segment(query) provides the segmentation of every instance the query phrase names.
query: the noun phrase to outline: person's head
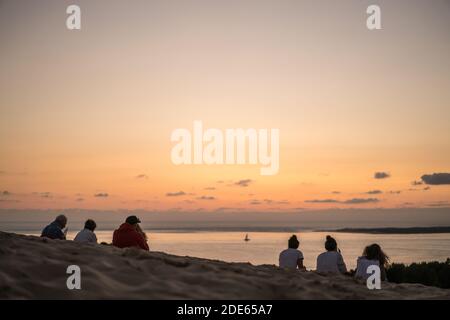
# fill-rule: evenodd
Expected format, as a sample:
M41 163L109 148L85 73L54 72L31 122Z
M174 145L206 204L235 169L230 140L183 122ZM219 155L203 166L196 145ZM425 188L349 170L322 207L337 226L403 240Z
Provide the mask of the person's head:
M66 228L65 227L67 223L67 217L64 215L59 215L55 218L55 222L62 228Z
M135 227L139 224L137 223L141 223L141 222L138 217L133 215L134 216L131 216L127 217L125 222Z
M337 251L337 243L335 239L329 235L327 235L326 238L325 245L325 249L328 251Z
M88 219L85 223L84 228L90 230L90 231L94 231L96 228L96 224L94 220L90 219Z
M373 244L368 246L364 249L363 256L365 257L369 260L375 260L379 261L380 266L385 266L387 265L389 261L389 257L382 251L381 247L377 244Z
M288 241L288 248L293 249L298 249L300 243L299 240L298 240L296 235L292 235Z

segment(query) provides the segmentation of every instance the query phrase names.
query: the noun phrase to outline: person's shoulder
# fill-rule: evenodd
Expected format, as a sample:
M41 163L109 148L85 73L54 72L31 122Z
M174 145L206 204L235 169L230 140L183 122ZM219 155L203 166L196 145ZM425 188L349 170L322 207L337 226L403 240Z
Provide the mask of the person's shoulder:
M340 252L336 251L330 251L329 255L335 256L338 257L342 256Z
M368 257L362 256L361 256L357 258L357 263L365 263L369 261L367 258Z

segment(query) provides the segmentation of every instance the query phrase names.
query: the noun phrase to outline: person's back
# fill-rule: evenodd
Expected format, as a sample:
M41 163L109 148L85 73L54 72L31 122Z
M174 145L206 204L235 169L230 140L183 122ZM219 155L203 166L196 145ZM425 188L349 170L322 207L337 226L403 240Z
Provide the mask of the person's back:
M64 240L67 238L62 230L65 226L67 222L67 218L63 215L58 215L55 220L44 228L41 234L41 237L45 237L51 239L55 239Z
M322 273L346 273L347 269L343 258L341 254L338 250L337 244L336 240L332 237L328 235L326 238L325 245L326 252L320 254L317 258L317 262L316 271Z
M127 218L127 222L123 223L118 229L114 231L113 236L113 245L120 248L133 247L137 247L148 251L149 249L148 245L141 233L136 230L136 224L140 221L135 217L134 216Z
M368 266L377 265L380 269L380 276L382 281L387 280L386 271L386 267L389 262L389 258L383 251L379 245L375 243L375 244L370 245L365 248L362 256L358 258L357 263L357 267L355 275L356 278L360 278L366 280L371 275L367 273Z
M367 271L368 267L372 265L380 266L379 265L379 261L377 260L369 260L366 256L362 256L357 258L357 266L356 270L355 277L358 278L365 280L371 275L367 273Z
M84 243L97 243L97 238L94 232L95 228L96 228L96 224L93 220L89 219L85 222L85 224L84 229L79 232L75 237L74 240L75 242Z
M289 248L282 251L279 256L279 266L282 268L292 269L296 269L298 265L298 260L302 260L303 259L303 255L301 251L297 249Z
M83 229L75 236L74 240L75 242L84 243L97 243L97 238L95 234L95 233L88 229Z
M297 267L302 270L305 270L303 263L304 258L302 252L298 248L300 243L294 234L288 241L288 249L282 251L279 256L279 267L289 269L297 269Z
M316 271L322 273L345 273L347 270L342 256L339 252L335 251L328 251L320 254L317 259L317 264Z

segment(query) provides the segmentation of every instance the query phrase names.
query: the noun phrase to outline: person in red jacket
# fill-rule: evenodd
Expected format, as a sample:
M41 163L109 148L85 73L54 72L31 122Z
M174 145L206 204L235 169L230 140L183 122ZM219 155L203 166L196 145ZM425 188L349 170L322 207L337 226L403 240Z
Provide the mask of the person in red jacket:
M139 226L140 220L135 216L129 216L123 224L118 229L114 231L113 236L113 245L120 248L133 247L137 247L149 251L149 247L145 236Z

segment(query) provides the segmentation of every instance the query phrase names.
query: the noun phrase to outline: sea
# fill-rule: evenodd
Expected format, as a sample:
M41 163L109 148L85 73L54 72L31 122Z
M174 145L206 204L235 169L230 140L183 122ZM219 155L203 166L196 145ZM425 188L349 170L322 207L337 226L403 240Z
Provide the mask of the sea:
M280 252L287 248L288 239L292 234L296 234L300 241L299 250L304 254L304 263L307 269L315 270L317 256L324 251L324 244L326 235L330 234L337 240L339 248L349 269L355 269L357 259L362 253L365 246L374 243L378 243L394 263L404 263L408 264L416 262L443 261L450 257L450 233L434 234L376 234L304 231L296 232L245 232L228 231L224 232L214 231L155 230L146 232L149 239L149 245L151 250L182 256L189 256L230 262L249 263L256 265L277 265ZM96 232L99 242L111 243L113 230L100 230ZM39 236L40 232L34 231L19 231L9 230L18 233ZM67 240L71 240L76 236L76 231L68 231ZM248 234L249 241L244 240Z
M229 213L208 215L180 213L154 213L122 211L118 212L63 211L69 218L67 239L72 240L84 224L86 218L95 218L98 226L96 232L99 242L111 243L113 232L130 214L137 214L142 221L141 225L148 237L151 250L182 256L187 256L257 265L277 265L280 252L287 248L289 237L295 233L300 241L300 249L304 256L304 263L307 269L315 269L317 256L324 251L325 238L328 234L334 237L349 269L355 268L357 259L367 245L378 243L389 257L392 263L406 263L438 261L443 262L450 258L450 233L392 234L346 233L332 231L342 228L413 227L450 226L450 208L443 209L412 209L369 211L358 210L302 213L298 214ZM53 220L58 211L28 211L0 210L0 231L4 231L39 236L43 227ZM248 234L249 241L244 241Z

